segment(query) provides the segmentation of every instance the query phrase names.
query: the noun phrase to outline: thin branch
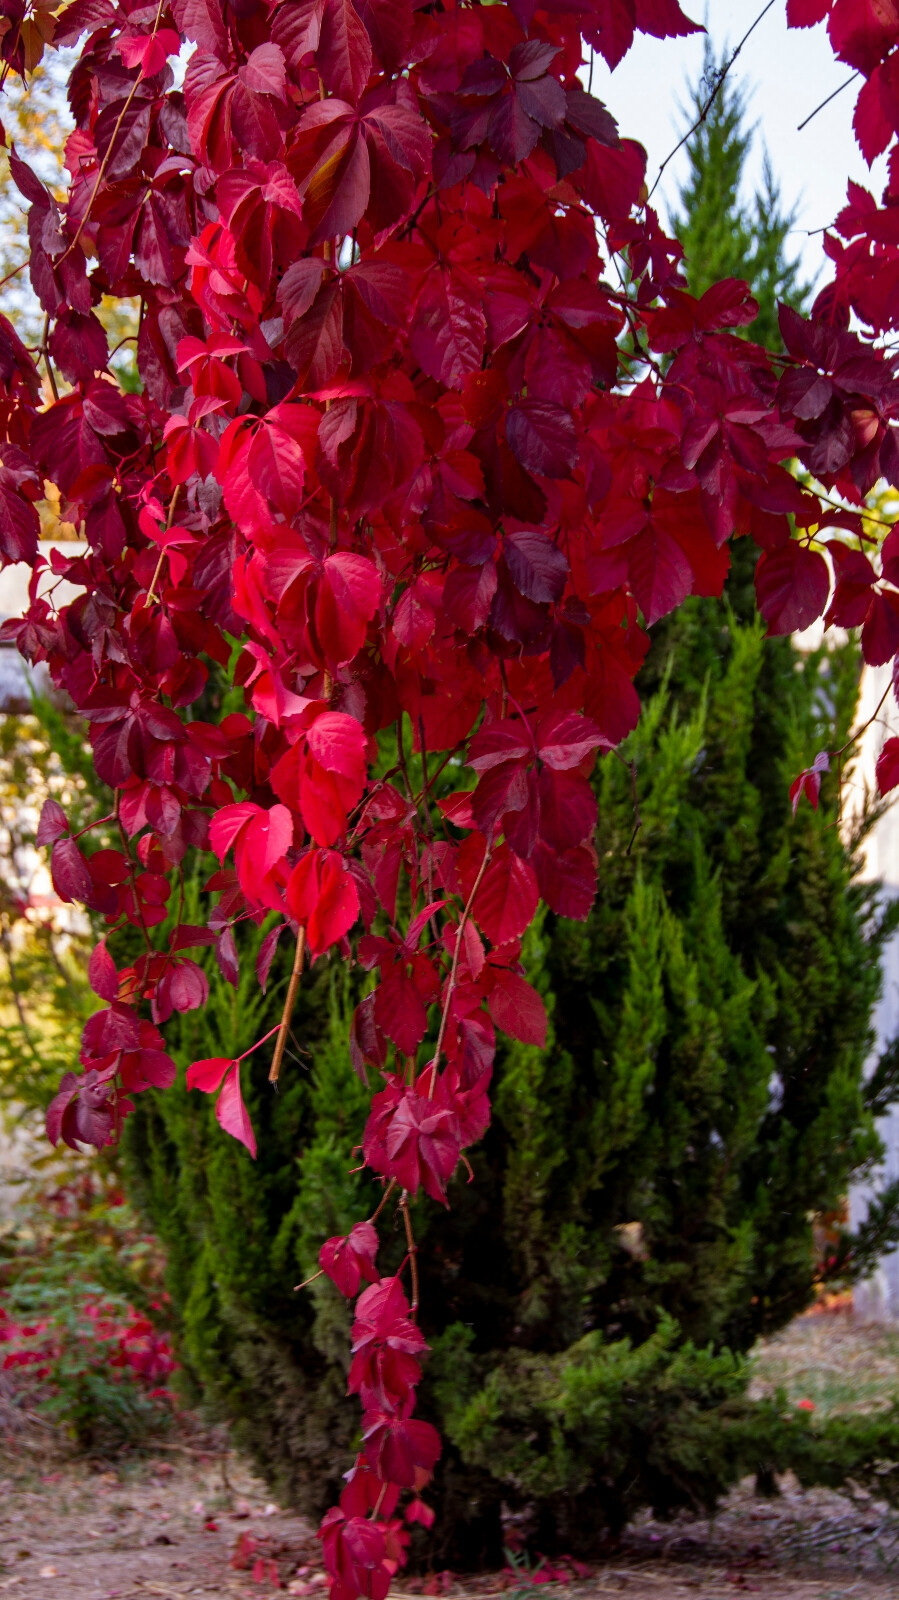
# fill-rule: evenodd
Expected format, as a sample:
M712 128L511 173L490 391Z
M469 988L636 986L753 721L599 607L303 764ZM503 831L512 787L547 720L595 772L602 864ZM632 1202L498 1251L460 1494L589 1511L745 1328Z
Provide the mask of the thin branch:
M797 127L797 131L803 131L809 122L860 75L857 70L836 89L823 100Z
M297 939L293 965L283 1013L269 1075L269 1083L277 1084L284 1054L291 1020L299 989L306 944L306 930L304 925L300 927Z
M410 1314L411 1320L415 1320L419 1303L419 1283L417 1261L417 1247L414 1237L409 1210L409 1200L407 1191L403 1189L399 1204L403 1217L411 1275L411 1287Z
M892 682L890 682L881 697L874 711L864 724L848 738L846 742L837 750L829 753L836 759L841 758L846 751L861 738L868 729L877 719L885 701L892 690Z
M60 397L48 349L48 339L50 316L46 314L41 343L39 347L39 354L43 357L54 400L58 402Z
M733 50L729 58L718 74L715 83L696 120L661 164L655 180L647 198L647 203L652 197L665 169L692 136L706 120L727 76L754 30L773 7L775 0L769 0Z
M324 1269L320 1269L302 1282L294 1287L294 1293L308 1286L320 1277L324 1275Z
M492 847L489 841L486 846L483 859L462 914L457 931L455 946L434 1056L431 1065L431 1078L428 1098L432 1099L435 1091L438 1065L445 1035L450 1007L457 979L457 974L464 930L470 915L474 900L490 860Z
M397 1186L397 1180L393 1177L385 1190L380 1202L368 1220L369 1222L374 1223L381 1214L386 1206L391 1195Z
M0 290L9 282L25 269L29 264L29 260L27 259L10 272L2 279L0 279Z
M26 1044L35 1060L39 1060L39 1055L26 1018L23 999L20 992L13 960L11 943L5 923L0 923L0 938L6 959L9 975L10 987L21 1030Z
M155 588L160 575L164 559L167 553L167 548L164 544L161 549L150 587L147 593L147 606L155 599ZM169 532L172 525L176 503L181 489L181 484L176 484L169 503L165 532Z
M102 161L84 214L79 224L74 237L54 266L58 267L76 247L91 215L91 211L114 150L117 137L126 114L143 79L139 73L123 105L115 124L110 142ZM150 38L155 38L160 23L164 0L159 0Z

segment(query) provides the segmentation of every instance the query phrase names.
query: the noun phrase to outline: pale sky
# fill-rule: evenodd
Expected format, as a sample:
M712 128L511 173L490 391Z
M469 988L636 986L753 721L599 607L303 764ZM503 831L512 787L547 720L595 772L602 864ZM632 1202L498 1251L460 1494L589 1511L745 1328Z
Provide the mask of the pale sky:
M822 266L820 239L806 234L831 222L844 202L847 175L879 196L886 178L884 157L870 171L856 146L851 119L861 80L849 86L800 133L796 127L822 100L849 78L851 70L834 58L824 25L804 30L786 29L786 0L776 0L745 45L729 75L753 91L748 114L759 125L753 152L752 185L760 172L764 139L787 207L797 205L797 231L792 242L808 277L815 277ZM621 135L637 138L649 151L648 184L687 126L678 108L687 101L686 82L696 80L702 68L703 35L660 41L639 34L631 51L612 74L599 56L594 63L593 91L618 119ZM735 46L764 6L760 0L680 0L686 14L707 25L718 55L724 44ZM669 165L653 198L665 216L667 201L676 201L678 184L686 172L682 155Z

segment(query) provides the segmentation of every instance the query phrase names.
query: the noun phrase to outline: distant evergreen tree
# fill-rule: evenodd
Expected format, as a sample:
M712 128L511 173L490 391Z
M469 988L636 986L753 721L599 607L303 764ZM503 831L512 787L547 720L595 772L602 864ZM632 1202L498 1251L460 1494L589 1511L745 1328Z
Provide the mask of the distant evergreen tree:
M785 212L768 154L764 157L762 184L748 204L744 195L745 166L756 131L747 125L748 93L729 73L723 80L707 114L685 146L690 172L679 192L680 207L673 218L673 230L683 245L689 290L698 297L715 282L732 275L749 281L760 308L758 319L745 331L747 337L772 349L782 348L777 319L777 303L784 302L800 310L809 297L811 287L802 280L800 262L787 254L787 239L797 220L795 211ZM690 91L688 127L697 121L729 58L726 49L718 58L710 39L706 40L702 75Z
M600 890L586 925L544 918L529 933L524 956L551 1012L547 1049L510 1045L499 1053L492 1129L473 1153L474 1181L452 1183L449 1208L416 1206L424 1332L433 1346L422 1399L446 1440L431 1498L440 1512L428 1553L440 1565L501 1558L500 1506L531 1507L537 1549L587 1547L642 1505L709 1504L741 1472L793 1464L810 1476L860 1471L864 1456L897 1454L896 1422L870 1424L862 1442L815 1440L804 1422L746 1402L747 1350L808 1304L826 1275L860 1273L899 1232L899 1186L887 1192L862 1234L839 1245L827 1267L815 1256L813 1217L838 1209L851 1179L879 1156L873 1113L898 1095L899 1051L888 1054L874 1084L864 1082L882 945L899 912L879 913L875 887L858 882L855 845L841 842L833 780L826 781L820 811L791 815L787 784L811 751L843 742L854 717L859 661L853 646L802 656L788 639L765 640L750 598L754 550L738 542L727 604L695 600L657 629L641 685L645 714L622 754L634 766L639 832L629 766L609 756L598 767ZM309 1513L329 1503L336 1459L350 1461L357 1421L345 1395L348 1308L325 1278L294 1295L291 1285L315 1272L319 1243L366 1214L377 1191L353 1158L367 1100L344 1046L357 980L323 961L305 979L293 1033L305 1053L289 1064L278 1101L265 1083L267 1059L248 1062L248 1099L260 1136L258 1164L216 1127L207 1097L179 1089L141 1099L126 1127L132 1185L166 1241L186 1371L227 1416L278 1490ZM695 140L683 228L693 289L724 273L750 278L764 307L755 335L777 341L773 296L803 293L782 252L787 224L769 180L762 241L737 200L746 150L742 102L727 91ZM181 1061L247 1048L263 1027L253 983L232 991L214 976L211 1010L175 1020L168 1032ZM405 1245L385 1212L382 1263L397 1266ZM277 1015L287 973L280 967L265 1005L266 1022Z

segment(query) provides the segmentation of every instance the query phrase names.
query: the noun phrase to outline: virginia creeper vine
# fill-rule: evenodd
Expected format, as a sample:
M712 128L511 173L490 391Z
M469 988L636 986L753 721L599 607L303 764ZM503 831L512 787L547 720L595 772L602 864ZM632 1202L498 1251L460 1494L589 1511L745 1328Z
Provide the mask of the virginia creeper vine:
M791 26L826 22L836 55L862 77L855 127L867 161L890 149L889 181L880 201L855 184L824 245L835 272L807 319L783 309L784 359L734 335L757 311L745 284L728 279L696 300L684 290L679 253L647 199L644 153L581 83L585 53L617 65L638 31L662 37L698 31L674 0L239 0L74 0L54 15L53 44L80 47L70 80L69 190L59 202L13 150L11 174L29 208L30 277L48 324L36 354L0 318L0 554L35 569L28 614L2 629L30 661L43 661L87 721L98 775L116 792L119 846L88 851L52 800L40 820L58 894L144 936L144 953L120 971L104 939L91 956L90 980L103 1005L84 1027L80 1073L67 1073L47 1118L51 1139L101 1146L115 1138L136 1093L175 1081L160 1026L207 1001L208 978L188 951L211 946L227 981L238 981L237 924L276 917L258 958L263 988L282 931L296 941L292 981L277 1034L271 1078L278 1079L303 961L351 955L378 980L356 1011L350 1047L359 1072L381 1075L362 1137L363 1162L384 1193L370 1217L321 1247L320 1267L355 1305L349 1388L362 1401L361 1452L321 1532L334 1600L383 1599L404 1553L405 1519L430 1524L423 1493L440 1453L435 1429L412 1414L426 1343L419 1325L413 1207L420 1189L442 1204L465 1151L486 1130L496 1029L539 1047L547 1018L521 966L521 940L542 899L558 916L586 917L598 873L590 765L631 731L640 710L633 684L652 624L691 593L720 593L734 535L756 541L758 605L774 634L826 621L859 629L866 661L886 664L899 650L899 530L877 547L863 520L864 497L879 480L899 481L895 335L899 308L899 11L894 0L787 0ZM221 1127L256 1151L239 1075L247 1053L192 1063L187 1084L213 1094ZM121 388L96 309L103 297L139 299L138 394ZM187 852L214 854L206 921L159 934ZM37 509L48 481L87 542L73 557L40 544ZM408 1248L403 1274L379 1276L377 1222L388 1201L398 1205ZM25 75L24 29L36 0L3 0L2 69ZM244 704L217 717L208 684L224 673ZM81 591L62 607L35 580L48 571ZM398 742L398 767L373 780L389 729ZM882 757L882 787L899 782L899 740ZM423 777L417 794L401 739L405 718ZM816 801L821 765L798 780Z

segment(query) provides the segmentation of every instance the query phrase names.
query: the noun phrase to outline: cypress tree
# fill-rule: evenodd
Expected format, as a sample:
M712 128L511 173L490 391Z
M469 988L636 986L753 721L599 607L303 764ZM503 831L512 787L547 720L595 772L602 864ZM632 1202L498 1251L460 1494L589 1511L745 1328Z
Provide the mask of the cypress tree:
M827 1268L814 1258L813 1215L838 1208L850 1179L880 1154L873 1116L899 1093L899 1051L889 1054L871 1086L864 1083L882 945L897 919L857 877L859 837L842 843L834 780L825 781L821 809L791 816L787 786L812 751L844 742L854 715L859 665L854 647L801 655L789 640L765 640L750 603L753 551L738 544L726 604L695 600L656 630L643 679L644 717L621 754L598 767L600 893L586 925L546 917L530 930L523 955L551 1014L546 1049L511 1044L498 1057L494 1123L473 1157L473 1181L453 1183L450 1210L417 1206L423 1329L432 1347L422 1399L446 1439L432 1496L440 1514L428 1549L439 1563L463 1564L500 1558L502 1505L532 1508L537 1548L585 1548L641 1505L707 1504L741 1471L786 1464L779 1415L746 1409L747 1350L807 1304L828 1272L859 1273L899 1232L899 1185ZM310 1513L329 1503L335 1460L351 1461L353 1420L344 1398L348 1308L326 1278L291 1292L316 1270L318 1245L373 1209L377 1191L351 1168L364 1098L344 1044L360 981L323 961L305 979L293 1032L299 1048L274 1099L262 1057L249 1062L248 1100L260 1137L258 1163L218 1131L205 1095L142 1096L126 1128L130 1183L166 1241L186 1375L225 1414L279 1492ZM692 289L719 275L753 276L764 312L752 334L776 340L773 295L802 296L795 268L784 258L785 219L772 181L753 214L740 210L740 177L748 146L742 98L726 86L693 143L682 230ZM168 1041L182 1061L248 1047L262 1029L251 984L230 991L213 972L214 1006L172 1022ZM405 1245L385 1212L384 1269L400 1262ZM288 972L276 965L265 1018L276 1015ZM261 934L243 931L242 961L249 972ZM859 1467L843 1440L839 1460Z

